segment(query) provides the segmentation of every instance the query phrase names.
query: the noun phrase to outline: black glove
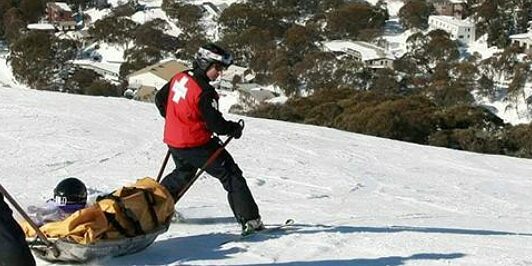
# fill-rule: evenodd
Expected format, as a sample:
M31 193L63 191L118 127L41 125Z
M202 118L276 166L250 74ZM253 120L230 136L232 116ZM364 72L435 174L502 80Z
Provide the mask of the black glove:
M232 128L231 132L232 131L229 135L235 138L235 139L239 139L242 135L243 127L238 123L234 122L233 121L231 126Z

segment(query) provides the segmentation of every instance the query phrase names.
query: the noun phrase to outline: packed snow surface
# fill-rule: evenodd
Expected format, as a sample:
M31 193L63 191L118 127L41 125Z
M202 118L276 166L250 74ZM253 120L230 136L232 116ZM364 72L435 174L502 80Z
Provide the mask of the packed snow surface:
M266 224L277 224L294 217L296 225L285 232L253 237L248 240L219 245L240 233L226 201L225 191L216 179L206 175L201 177L175 208L184 218L183 223L173 223L167 233L160 235L154 244L137 254L116 258L103 258L93 264L102 265L279 265L532 265L532 160L472 153L419 145L372 137L326 128L224 114L230 120L244 119L246 123L243 137L230 143L228 148L241 168L256 199ZM75 176L86 182L92 197L132 183L143 176L156 176L167 149L162 140L163 121L153 104L118 98L91 97L0 86L0 144L2 151L0 162L0 182L24 207L41 203L51 197L54 186L65 177ZM234 100L229 93L225 95L220 105ZM169 162L167 173L174 167ZM48 265L39 259L38 265Z

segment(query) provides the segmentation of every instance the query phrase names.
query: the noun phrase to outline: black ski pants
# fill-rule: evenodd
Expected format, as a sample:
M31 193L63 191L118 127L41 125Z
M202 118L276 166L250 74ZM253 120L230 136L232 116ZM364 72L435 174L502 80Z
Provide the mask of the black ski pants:
M4 201L2 194L0 192L0 266L30 266L35 265L35 261L26 243L24 234L21 228L12 216L12 211Z
M239 223L244 224L246 221L259 218L259 210L247 184L242 172L229 153L224 149L219 155L205 170L209 174L217 178L222 184L227 193L228 201L236 219ZM179 193L195 175L198 169L202 167L214 152L221 147L219 138L214 138L209 142L202 146L191 148L177 148L169 147L171 154L176 166L175 170L169 174L162 180L161 184L167 188L176 202Z

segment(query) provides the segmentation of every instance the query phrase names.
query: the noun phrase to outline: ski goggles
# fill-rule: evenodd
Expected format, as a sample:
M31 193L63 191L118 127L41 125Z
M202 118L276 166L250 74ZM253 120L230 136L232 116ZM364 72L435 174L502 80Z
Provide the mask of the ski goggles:
M73 203L68 203L68 201L66 197L56 196L53 200L58 208L67 213L71 213L83 208L85 208L85 204Z
M225 67L226 67L230 66L233 62L233 57L229 53L225 53L222 55L218 54L206 49L202 48L201 47L198 51L198 52L202 58L206 58L220 63Z

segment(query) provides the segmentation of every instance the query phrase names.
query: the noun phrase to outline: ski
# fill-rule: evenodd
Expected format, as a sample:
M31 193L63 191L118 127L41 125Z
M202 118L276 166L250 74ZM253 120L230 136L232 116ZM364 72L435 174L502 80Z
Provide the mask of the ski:
M186 220L185 216L181 213L177 211L175 211L174 214L171 219L171 223L179 224L180 223L185 223L186 221Z
M266 226L266 228L262 230L247 234L243 235L240 235L234 238L229 239L219 244L223 245L228 243L241 241L252 237L258 235L268 234L269 233L279 231L286 228L287 227L294 225L295 221L292 219L287 219L283 224Z

